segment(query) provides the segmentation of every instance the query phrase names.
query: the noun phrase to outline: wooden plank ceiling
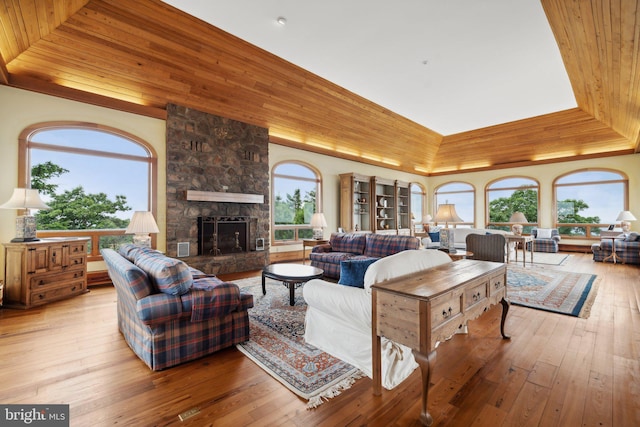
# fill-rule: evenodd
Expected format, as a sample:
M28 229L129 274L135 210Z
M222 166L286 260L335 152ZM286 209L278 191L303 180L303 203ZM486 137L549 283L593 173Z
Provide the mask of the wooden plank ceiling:
M0 0L0 82L7 85L162 118L169 102L269 128L272 142L418 174L430 175L640 152L640 24L637 0L583 1L541 0L555 35L576 96L578 108L445 137L201 21L156 0Z

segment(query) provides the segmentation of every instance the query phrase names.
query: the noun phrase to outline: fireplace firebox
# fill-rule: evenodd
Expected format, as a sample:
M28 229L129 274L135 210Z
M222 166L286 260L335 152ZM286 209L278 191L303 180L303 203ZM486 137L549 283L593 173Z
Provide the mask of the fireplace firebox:
M249 252L249 229L250 217L226 216L219 216L217 217L198 217L198 255L205 255L214 256L245 252Z

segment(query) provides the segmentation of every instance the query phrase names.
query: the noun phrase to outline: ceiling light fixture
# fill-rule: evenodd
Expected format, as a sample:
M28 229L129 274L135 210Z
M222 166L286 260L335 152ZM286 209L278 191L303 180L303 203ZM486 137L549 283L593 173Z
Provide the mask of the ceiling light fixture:
M277 23L283 26L285 26L287 22L287 19L284 17L281 16L276 19L276 21Z

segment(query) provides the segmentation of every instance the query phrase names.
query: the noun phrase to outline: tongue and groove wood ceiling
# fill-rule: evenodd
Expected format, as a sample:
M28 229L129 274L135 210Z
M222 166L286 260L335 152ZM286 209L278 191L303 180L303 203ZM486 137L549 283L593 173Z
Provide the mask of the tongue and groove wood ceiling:
M424 175L434 175L640 152L640 23L637 0L541 0L543 8L559 47L577 103L576 108L451 135L441 135L185 13L157 0L0 0L0 80L1 84L164 119L168 102L268 128L272 142L324 154Z

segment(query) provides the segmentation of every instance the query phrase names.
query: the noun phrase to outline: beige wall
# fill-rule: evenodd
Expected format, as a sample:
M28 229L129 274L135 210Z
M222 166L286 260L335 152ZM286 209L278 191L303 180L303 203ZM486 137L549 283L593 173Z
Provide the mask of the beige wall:
M445 183L453 181L462 181L473 185L476 191L476 227L482 227L486 224L485 199L485 190L488 183L500 178L515 176L521 176L536 179L540 184L540 195L539 218L541 227L552 227L554 223L553 205L553 183L556 178L569 172L590 168L602 168L619 170L629 176L629 208L640 220L640 155L634 154L623 156L607 157L595 159L572 161L543 165L504 169L472 173L465 173L445 176L429 177L428 194L433 195L433 189ZM428 212L434 212L433 197L429 197L428 204ZM632 228L636 230L640 228L640 223L632 223ZM573 243L569 240L564 240L568 243Z
M18 179L17 161L18 157L18 137L22 130L35 123L54 121L81 121L100 124L120 129L137 136L153 146L159 156L158 167L158 224L161 230L165 230L166 218L166 207L165 121L117 111L0 85L0 204L9 199ZM15 219L18 211L0 209L0 243L10 241L15 235ZM158 237L158 248L165 249L165 236L161 233ZM0 265L4 266L4 249L0 256ZM89 269L101 269L99 265L92 265ZM4 277L4 268L2 268L2 277Z
M325 234L337 229L339 220L339 174L351 172L410 182L419 182L425 185L429 194L427 212L433 212L431 190L442 183L453 181L464 181L473 184L476 189L476 225L481 226L485 223L484 202L484 190L487 183L495 179L515 175L533 177L540 182L541 202L540 209L542 226L551 226L553 219L551 208L553 179L559 175L577 169L602 167L620 170L628 174L630 181L630 210L638 216L640 208L640 156L632 155L499 170L432 177L425 177L308 152L270 143L269 161L271 167L279 162L295 160L308 163L320 171L323 179L323 208L328 224ZM151 144L159 154L158 193L158 224L161 230L166 229L165 121L117 111L12 88L0 85L0 146L2 155L0 159L0 203L8 200L17 181L18 136L23 129L35 123L59 120L75 120L101 124L121 129L137 136ZM10 210L0 210L0 242L5 242L14 237L14 225L17 212ZM165 234L158 235L158 246L162 251L166 246ZM274 247L272 251L300 249L296 245L287 247ZM91 270L102 269L102 263L90 266ZM4 265L4 253L0 251L0 265ZM638 228L640 224L634 224L634 229Z
M304 162L318 169L321 173L323 185L322 194L323 210L328 226L325 230L325 238L333 231L336 231L339 226L340 217L339 213L340 193L340 181L339 174L355 172L365 175L374 176L408 182L419 182L426 186L427 178L423 176L410 174L384 168L318 154L274 144L270 144L269 153L270 170L277 164L286 161L295 161ZM272 248L271 252L295 250L300 250L302 245L295 245L277 246Z

